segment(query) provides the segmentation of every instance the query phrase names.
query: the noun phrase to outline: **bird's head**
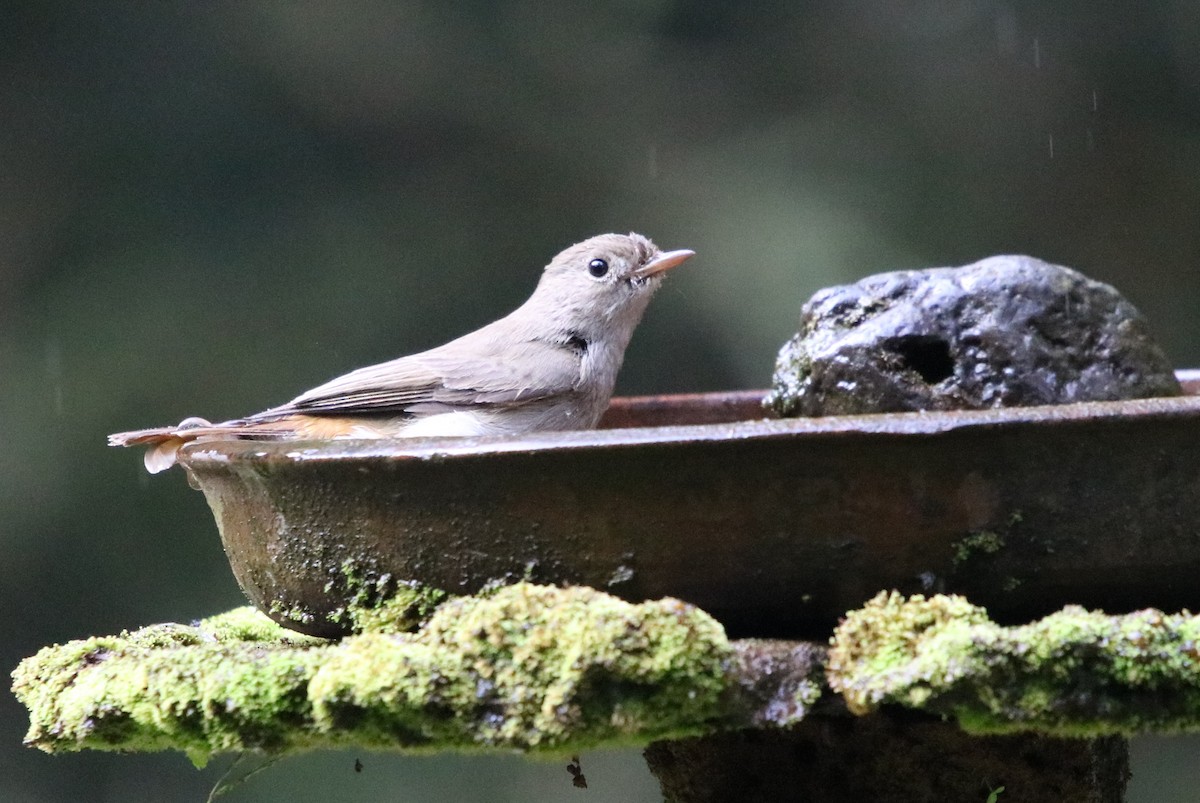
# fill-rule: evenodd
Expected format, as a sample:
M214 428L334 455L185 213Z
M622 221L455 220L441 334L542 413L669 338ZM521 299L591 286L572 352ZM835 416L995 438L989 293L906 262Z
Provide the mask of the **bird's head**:
M642 315L649 300L667 272L693 256L695 252L685 249L663 252L647 238L636 233L598 235L569 247L556 256L546 267L537 289L529 302L550 308L552 315L568 328L584 331L597 327L624 334L626 342Z

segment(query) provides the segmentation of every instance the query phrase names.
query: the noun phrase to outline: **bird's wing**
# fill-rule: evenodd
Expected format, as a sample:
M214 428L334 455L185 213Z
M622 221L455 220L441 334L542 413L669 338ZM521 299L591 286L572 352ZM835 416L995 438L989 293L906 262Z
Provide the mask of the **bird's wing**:
M250 419L293 413L354 415L405 412L431 412L484 405L522 404L575 390L580 380L581 362L579 353L564 345L540 340L529 340L503 345L485 329L436 349L350 372L303 394L287 404L262 413Z

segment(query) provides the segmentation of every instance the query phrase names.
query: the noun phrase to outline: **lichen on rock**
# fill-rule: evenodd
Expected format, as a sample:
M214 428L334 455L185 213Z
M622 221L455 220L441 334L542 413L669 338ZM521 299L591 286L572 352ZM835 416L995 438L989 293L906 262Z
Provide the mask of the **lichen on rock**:
M1200 619L1186 612L1170 615L1151 609L1115 616L1071 605L1032 624L1006 628L989 620L985 610L958 596L908 597L884 592L847 616L833 636L826 672L831 689L842 694L851 710L862 714L887 704L897 704L953 717L967 730L980 733L1032 730L1064 736L1096 736L1104 734L1200 729Z
M697 608L672 599L632 604L589 588L561 588L519 583L482 596L453 598L444 603L413 633L370 631L332 642L287 631L249 607L189 625L159 625L113 637L93 638L45 648L14 670L13 692L31 711L28 743L50 752L86 749L185 751L200 763L216 752L256 749L279 751L346 745L381 748L537 749L665 738L695 732L720 716L731 649L721 626Z

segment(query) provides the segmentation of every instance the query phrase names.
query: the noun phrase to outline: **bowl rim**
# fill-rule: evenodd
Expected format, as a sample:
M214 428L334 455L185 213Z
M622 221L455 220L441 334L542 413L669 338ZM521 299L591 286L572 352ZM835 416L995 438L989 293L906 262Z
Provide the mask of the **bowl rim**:
M1200 418L1200 369L1176 372L1185 390L1181 396L973 410L929 411L828 416L813 418L780 418L764 415L760 418L713 423L640 426L532 433L519 436L442 437L381 439L287 440L214 439L187 443L179 453L185 466L212 466L234 462L285 461L303 463L354 460L451 459L494 455L624 448L651 445L807 438L825 435L843 437L932 436L967 428L1019 428L1189 418ZM705 404L744 405L767 391L736 391L614 398L613 407L660 406L686 407Z

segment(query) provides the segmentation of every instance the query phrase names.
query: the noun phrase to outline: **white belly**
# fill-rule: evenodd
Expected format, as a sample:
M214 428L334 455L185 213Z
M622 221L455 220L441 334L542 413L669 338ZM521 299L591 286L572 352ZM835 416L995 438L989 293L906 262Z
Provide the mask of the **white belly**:
M600 412L592 405L559 401L547 404L532 404L506 410L454 411L421 416L406 423L397 435L401 437L466 437L492 435L518 435L530 432L594 428Z
M466 437L495 434L505 431L496 426L493 420L477 413L468 411L456 411L420 417L406 423L398 435L402 437ZM363 437L360 435L351 433L351 437Z

